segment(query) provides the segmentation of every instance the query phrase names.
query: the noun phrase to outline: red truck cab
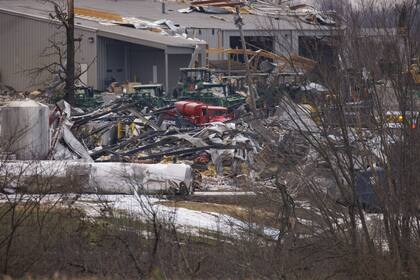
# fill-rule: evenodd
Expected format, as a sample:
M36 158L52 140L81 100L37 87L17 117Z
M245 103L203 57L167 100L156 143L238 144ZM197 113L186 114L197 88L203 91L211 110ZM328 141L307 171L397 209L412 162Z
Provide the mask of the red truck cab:
M229 110L225 107L209 105L204 103L192 101L179 101L175 103L175 111L191 121L194 125L203 125L207 123L218 122L224 122L228 121L232 119L232 115L227 111Z

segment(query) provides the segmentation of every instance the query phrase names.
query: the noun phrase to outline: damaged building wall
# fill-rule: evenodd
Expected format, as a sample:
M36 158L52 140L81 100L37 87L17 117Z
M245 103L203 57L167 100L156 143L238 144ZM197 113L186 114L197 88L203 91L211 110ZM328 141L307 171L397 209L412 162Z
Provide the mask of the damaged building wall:
M311 33L299 32L295 32L293 40L294 40L294 44L298 51L297 53L302 56L312 59L316 61L323 61L329 63L333 63L335 55L335 51L336 47L334 41L336 40L338 33L336 32L326 32L320 31L315 34Z
M201 40L203 40L207 43L209 48L228 48L228 45L225 45L223 38L224 38L224 33L225 33L222 29L218 28L187 28L186 31L188 37L193 38L197 38ZM209 57L210 60L214 60L223 59L222 55L218 53L211 53L210 52Z
M273 44L265 49L280 55L297 54L299 53L299 36L305 35L316 36L325 36L327 32L319 30L302 31L294 30L244 30L244 36L256 38L258 40L259 37L272 37ZM222 48L227 49L232 47L232 38L241 36L237 30L225 30L213 28L206 29L202 28L188 28L187 33L189 37L204 40L208 43L208 48ZM211 60L216 60L227 59L227 57L220 52L211 53L207 56Z
M293 29L282 29L282 26L277 26L275 22L270 22L266 23L261 23L260 29L253 30L245 29L244 34L245 37L255 37L258 41L258 37L272 37L273 45L266 48L266 49L280 55L299 54L299 37L305 36L314 37L318 37L333 36L333 32L324 28L305 30L298 26ZM232 47L232 38L239 37L240 35L238 30L227 30L215 28L187 28L187 33L190 38L197 38L206 41L209 48L223 48L227 49ZM210 52L208 56L209 60L216 60L227 59L226 55L219 52Z
M283 31L265 30L245 30L244 33L245 38L250 37L255 38L257 41L259 37L266 38L271 38L272 42L273 42L271 46L266 46L265 50L272 51L277 54L285 55L298 52L298 46L294 43L295 31L287 30ZM223 40L223 44L225 48L230 48L234 39L239 37L239 33L235 30L222 32L224 33Z
M38 67L49 64L57 60L57 56L42 56L43 51L50 45L49 41L56 37L56 40L65 41L58 38L58 32L57 25L46 19L27 16L23 14L6 10L0 10L0 25L1 29L0 36L0 82L13 87L18 90L31 90L43 87L52 79L52 75L46 72L34 79L29 71ZM89 85L96 86L96 48L94 43L96 40L96 34L88 30L78 27L75 32L75 38L81 37L80 47L76 46L78 50L76 54L76 62L85 66L92 64L87 73L87 81Z

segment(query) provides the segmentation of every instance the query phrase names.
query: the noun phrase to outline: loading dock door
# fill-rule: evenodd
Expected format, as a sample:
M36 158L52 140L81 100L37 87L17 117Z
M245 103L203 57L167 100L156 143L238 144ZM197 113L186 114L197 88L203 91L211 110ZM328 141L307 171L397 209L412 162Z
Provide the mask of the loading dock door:
M120 44L108 44L106 50L107 54L106 55L107 59L106 76L106 81L116 81L121 83L125 81L125 50L124 45Z

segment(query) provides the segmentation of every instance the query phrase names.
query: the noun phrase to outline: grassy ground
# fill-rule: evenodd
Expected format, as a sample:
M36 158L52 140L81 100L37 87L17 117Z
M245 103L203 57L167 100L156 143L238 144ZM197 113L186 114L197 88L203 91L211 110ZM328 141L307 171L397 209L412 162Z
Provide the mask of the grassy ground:
M243 206L228 204L221 204L205 202L183 201L161 201L157 203L159 204L171 207L180 208L204 212L210 212L222 214L230 216L244 222L249 222L251 221L256 222L262 225L271 226L276 226L271 222L273 221L274 213L259 209L252 209L241 207Z

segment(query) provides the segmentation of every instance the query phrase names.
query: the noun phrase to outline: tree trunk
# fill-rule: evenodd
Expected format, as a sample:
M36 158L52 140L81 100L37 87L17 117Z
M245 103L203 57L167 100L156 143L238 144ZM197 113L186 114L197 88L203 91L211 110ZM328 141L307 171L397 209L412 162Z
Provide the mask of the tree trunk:
M74 30L74 0L67 0L67 4L68 16L67 23L68 25L66 29L66 43L67 47L66 58L66 69L65 86L64 90L65 94L64 99L72 105L74 105L75 101L74 93L75 75L75 53Z

